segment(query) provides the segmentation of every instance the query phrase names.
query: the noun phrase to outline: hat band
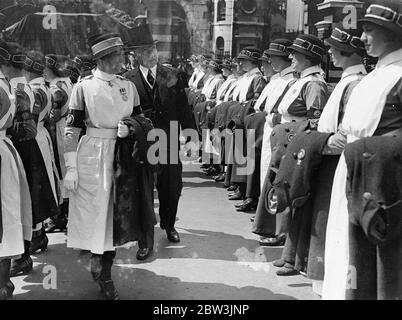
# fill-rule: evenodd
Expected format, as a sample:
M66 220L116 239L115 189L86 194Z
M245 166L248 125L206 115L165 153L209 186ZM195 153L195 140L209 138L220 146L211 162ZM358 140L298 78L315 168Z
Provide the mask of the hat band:
M335 28L330 37L331 38L341 43L347 44L357 49L363 49L363 46L361 41L358 37L354 36L351 35L344 31L339 29L340 28Z
M402 14L399 13L388 7L383 6L374 4L369 6L364 17L365 18L369 17L396 24L398 26L402 28Z
M254 59L259 59L261 55L256 52L252 52L248 50L243 50L239 53L239 57L240 55L244 55Z
M276 43L271 43L269 47L269 50L274 51L276 51L282 53L287 53L287 47L283 45Z
M48 66L53 67L60 70L61 68L62 70L62 65L58 63L57 62L57 61L50 57L45 57L45 62L47 67Z
M310 52L319 55L322 59L322 57L324 54L324 49L306 40L304 40L300 38L296 38L293 44L295 46Z
M36 71L41 72L43 71L44 67L44 65L37 62L28 57L26 57L24 63L26 66Z
M3 48L0 48L0 58L1 56L4 60L8 61L11 60L11 55L8 51Z
M21 63L21 64L25 63L26 56L25 55L17 54L16 54L11 56L11 61L15 63Z
M120 37L116 37L108 39L107 39L95 44L91 48L94 56L110 48L118 46L123 46L123 43Z

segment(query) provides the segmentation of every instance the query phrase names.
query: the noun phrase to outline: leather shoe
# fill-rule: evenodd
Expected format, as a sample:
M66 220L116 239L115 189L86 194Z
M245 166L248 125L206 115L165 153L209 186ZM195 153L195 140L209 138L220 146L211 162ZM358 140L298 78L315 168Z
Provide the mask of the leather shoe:
M214 180L217 182L223 182L225 179L225 175L226 174L222 173L218 175Z
M300 272L296 270L292 264L286 263L285 264L285 265L278 270L277 270L276 274L279 276L287 276L298 275L299 273Z
M234 206L237 208L238 208L242 206L246 200L243 201L238 203L237 202Z
M273 260L273 264L275 267L279 267L279 268L283 267L286 263L283 259L279 259L274 261Z
M180 242L180 238L178 232L174 229L176 228L174 228L170 230L166 230L167 237L170 242L172 242L176 243Z
M256 210L257 206L257 202L250 198L249 198L245 200L241 206L237 208L237 211L240 212L246 212Z
M253 217L250 217L250 221L253 222L255 221L255 216L251 216Z
M286 235L282 235L280 236L272 237L264 239L265 240L260 240L260 246L281 246L285 244L286 239Z
M229 200L244 200L245 197L239 190L237 191L233 194L229 196Z
M137 260L144 260L146 259L152 254L153 250L152 248L140 248L137 252L136 256Z
M232 191L236 191L238 188L238 186L234 185L230 185L227 189L227 191L231 192Z
M210 167L210 164L208 163L204 163L200 165L201 170L202 169L205 169Z

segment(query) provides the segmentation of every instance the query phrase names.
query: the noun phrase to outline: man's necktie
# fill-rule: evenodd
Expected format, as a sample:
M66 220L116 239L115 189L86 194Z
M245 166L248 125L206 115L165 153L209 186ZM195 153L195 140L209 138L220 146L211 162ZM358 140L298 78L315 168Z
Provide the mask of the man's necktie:
M154 86L155 80L155 79L152 74L152 72L149 68L147 78L148 83L151 85L152 88Z

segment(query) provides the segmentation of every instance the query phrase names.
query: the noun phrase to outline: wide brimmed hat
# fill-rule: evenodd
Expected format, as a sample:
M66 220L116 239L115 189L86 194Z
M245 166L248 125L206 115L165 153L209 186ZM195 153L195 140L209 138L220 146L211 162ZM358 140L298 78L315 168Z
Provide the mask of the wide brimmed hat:
M25 52L24 54L23 49L18 43L14 42L5 42L0 40L0 60L2 60L8 62L15 67L18 68L22 69L24 65L26 57Z
M149 24L143 24L132 28L128 30L128 40L127 48L132 49L151 46L155 45L158 41L153 39L153 38Z
M344 52L354 52L360 55L364 55L365 51L364 43L360 39L361 31L354 29L344 29L341 24L333 27L333 29L330 37L324 40L324 43L337 49Z
M65 76L69 76L69 72L66 68L68 59L69 58L63 55L49 54L45 56L45 66L52 70L57 76L63 77Z
M91 36L88 40L88 44L91 48L93 59L96 60L101 58L111 53L121 50L123 47L123 42L119 35L114 33L105 33L103 34L98 34Z
M237 66L233 61L233 60L229 58L225 58L224 60L223 58L222 65L222 69L225 69L223 68L230 70L233 68L235 68Z
M261 50L255 47L244 47L246 48L242 49L237 57L237 59L239 59L248 60L254 62L259 62L262 55L262 54Z
M78 69L83 69L84 71L88 71L93 69L96 65L96 64L91 55L79 55L74 58L73 61L75 65Z
M211 61L210 59L208 66L219 72L223 71L222 70L222 61L218 59L212 59Z
M311 35L306 35L302 34L297 36L293 43L289 48L290 52L295 51L309 57L318 59L322 61L326 51L324 43L320 39L315 36Z
M189 62L197 62L197 56L193 54L190 58L185 61Z
M402 0L377 0L376 3L370 5L367 10L364 17L358 21L360 26L362 23L369 22L378 25L385 28L390 31L397 34L402 35Z
M290 40L286 39L274 39L270 44L268 49L264 51L264 54L269 55L279 56L286 57L290 55L289 47L294 43Z
M23 68L27 71L38 75L42 75L45 67L45 60L44 56L40 53L40 57L29 53L27 53L24 64Z

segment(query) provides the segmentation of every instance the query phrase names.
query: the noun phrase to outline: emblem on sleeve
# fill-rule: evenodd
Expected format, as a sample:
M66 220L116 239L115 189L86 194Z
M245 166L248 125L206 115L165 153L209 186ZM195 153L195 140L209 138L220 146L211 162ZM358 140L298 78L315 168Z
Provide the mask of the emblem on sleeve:
M67 116L66 123L67 125L71 125L74 123L74 119L75 120L73 115L72 114L68 114Z

